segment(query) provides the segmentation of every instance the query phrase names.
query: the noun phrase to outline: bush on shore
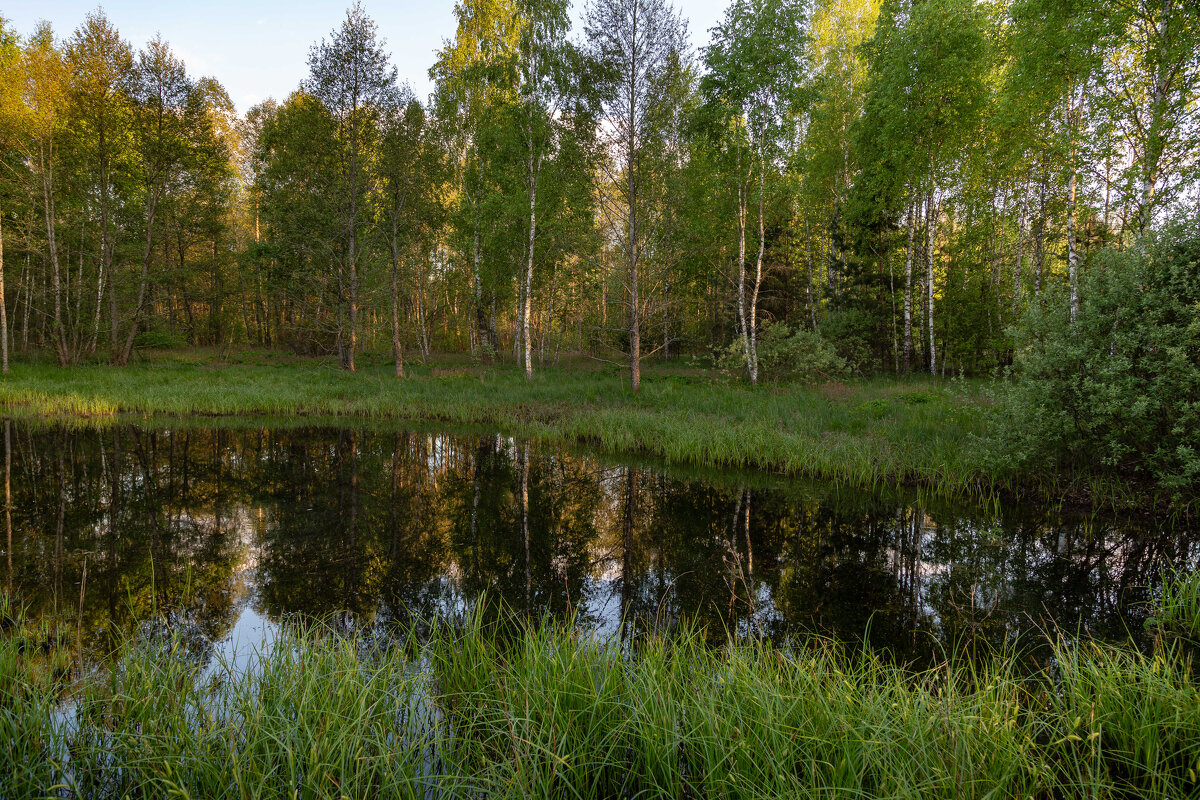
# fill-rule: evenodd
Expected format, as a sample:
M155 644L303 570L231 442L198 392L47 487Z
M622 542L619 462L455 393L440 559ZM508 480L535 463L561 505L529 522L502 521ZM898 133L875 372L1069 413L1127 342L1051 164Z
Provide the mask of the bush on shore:
M1126 251L1106 250L1099 254L1081 281L1078 318L1071 323L1069 301L1063 292L1045 291L1014 331L1016 358L999 417L990 427L996 458L1019 469L1102 472L1135 482L1154 485L1178 499L1195 496L1200 488L1200 232L1200 216L1176 221Z

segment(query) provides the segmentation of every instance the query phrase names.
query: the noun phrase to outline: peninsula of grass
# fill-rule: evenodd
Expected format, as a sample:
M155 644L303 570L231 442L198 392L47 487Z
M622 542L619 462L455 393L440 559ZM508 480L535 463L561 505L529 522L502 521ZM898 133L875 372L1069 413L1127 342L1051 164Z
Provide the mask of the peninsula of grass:
M393 378L389 364L377 364L349 374L323 361L284 358L265 354L230 363L207 357L161 357L120 369L97 364L72 367L18 364L0 382L0 413L10 417L34 417L104 424L123 415L219 416L251 415L352 425L370 420L488 427L503 433L554 444L581 444L610 452L648 455L675 463L712 467L750 467L862 486L915 485L953 496L990 498L999 494L1051 498L1095 496L1098 488L1078 479L1055 474L1032 477L998 467L980 442L987 423L984 381L879 378L813 386L748 384L711 371L653 366L646 371L640 393L631 393L626 373L588 363L541 369L529 380L514 366L460 363L410 368L408 378Z
M15 615L0 633L0 797L147 798L453 798L1185 798L1200 793L1200 690L1187 637L1200 610L1187 603L1163 619L1154 653L1083 641L1056 641L1044 669L1032 669L1010 654L949 656L936 668L915 671L871 652L845 650L819 640L780 646L757 641L732 642L713 649L698 630L645 636L630 643L589 634L561 621L482 623L480 614L418 636L415 628L374 627L366 638L294 621L270 644L239 664L207 661L194 641L162 627L144 626L140 638L125 638L101 669L71 670L70 633L54 642ZM1172 603L1195 595L1195 586L1172 592Z

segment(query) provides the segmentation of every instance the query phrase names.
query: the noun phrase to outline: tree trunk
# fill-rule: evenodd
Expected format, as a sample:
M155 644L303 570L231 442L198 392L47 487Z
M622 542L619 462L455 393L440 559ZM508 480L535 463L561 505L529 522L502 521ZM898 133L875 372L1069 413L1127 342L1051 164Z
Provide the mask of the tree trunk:
M395 377L404 378L403 352L400 333L400 307L399 284L399 256L396 238L395 225L393 228L391 278L391 313L392 341L395 366Z
M137 302L132 317L125 343L114 360L114 364L122 366L128 363L131 358L147 293L149 268L153 253L153 231L158 201L162 190L161 186L155 188L148 199L148 206L146 210L146 235L144 244Z
M758 211L759 247L756 263L755 282L749 310L749 335L751 378L752 384L756 384L759 376L759 366L757 356L757 304L763 273L763 266L765 251L765 156L760 150L760 178Z
M19 289L23 286L25 295L25 307L21 327L21 350L24 354L29 349L29 323L32 307L32 285L30 259L27 252L22 272L22 280Z
M638 275L637 228L636 224L637 206L635 173L636 155L636 131L638 115L636 92L637 71L632 69L629 79L629 130L627 141L628 220L627 219L630 292L630 356L631 386L634 393L638 393L640 389L640 317Z
M62 316L62 298L60 270L56 237L56 214L54 205L52 151L46 153L47 147L43 144L39 151L39 163L42 181L43 207L47 236L47 247L51 270L51 277L53 300L53 337L56 354L60 366L66 366L68 362Z
M421 254L417 268L417 284L416 295L419 331L419 341L422 358L427 360L430 354L428 328L427 299L425 295L425 254Z
M1078 269L1079 257L1075 231L1075 213L1077 178L1076 172L1072 166L1069 178L1066 229L1068 256L1069 284L1069 315L1070 323L1074 324L1078 315L1079 303Z
M119 341L118 293L117 276L113 266L112 240L110 226L108 159L105 132L102 127L99 133L100 191L101 231L101 271L106 274L109 286L110 338L109 347L111 357L115 359L118 355Z
M0 372L7 374L9 370L9 344L7 311L5 297L3 247L3 209L0 209Z
M535 251L536 229L537 166L532 151L532 133L531 135L531 151L528 157L527 166L529 173L529 231L527 261L525 273L525 283L523 317L524 370L527 380L532 379L531 340L531 313L532 307L531 298Z
M1012 308L1014 319L1017 313L1021 291L1022 264L1024 249L1025 225L1027 197L1027 191L1022 193L1022 198L1018 208L1018 233L1013 281Z
M353 219L351 225L348 286L349 324L347 352L345 362L345 369L351 372L356 371L355 359L357 344L358 293L358 280L356 256L357 239Z
M752 364L752 354L746 298L746 252L747 194L745 185L741 178L741 154L739 150L737 168L738 181L737 188L738 261L738 271L737 294L739 334L742 340L743 350L748 376L752 383L756 383L756 372Z
M936 199L936 183L931 189L930 196L928 200L928 209L927 286L928 295L927 300L929 349L930 369L931 375L937 376L937 354L934 323L934 269L937 217L938 213Z
M907 239L905 285L904 292L904 338L903 362L905 374L911 373L911 368L913 345L913 303L912 288L914 245L915 228L916 224L914 208L914 201L910 201L908 212L908 232Z
M669 271L664 276L663 301L663 362L669 361L670 357L670 294L671 284Z
M1165 144L1162 129L1166 123L1166 99L1167 79L1162 70L1178 69L1170 64L1161 55L1156 59L1152 59L1154 73L1152 77L1153 87L1149 102L1149 121L1146 132L1146 141L1142 160L1141 191L1141 207L1138 222L1139 233L1144 235L1152 223L1155 198L1155 189ZM1167 50L1169 29L1172 13L1173 0L1162 0L1162 9L1155 32L1159 48Z
M1042 285L1042 278L1044 262L1044 248L1047 190L1047 179L1044 171L1039 184L1039 204L1038 215L1034 222L1034 291L1035 297L1040 297Z
M806 260L807 274L807 288L812 329L816 331L818 326L817 324L816 305L817 299L815 294L813 278L812 244L809 220L806 213L805 221Z
M478 216L476 211L476 216L473 233L472 256L472 275L474 295L474 327L479 345L482 348L487 332L486 314L483 301L480 271L480 265L481 253ZM487 361L494 353L494 343L489 341L489 348L483 349L483 360Z
M1077 177L1075 135L1076 114L1074 97L1075 89L1073 84L1069 87L1067 111L1067 120L1068 134L1070 138L1068 192L1066 214L1066 232L1068 255L1069 287L1069 323L1074 324L1078 315L1079 301L1078 272L1079 256L1076 238L1076 209Z

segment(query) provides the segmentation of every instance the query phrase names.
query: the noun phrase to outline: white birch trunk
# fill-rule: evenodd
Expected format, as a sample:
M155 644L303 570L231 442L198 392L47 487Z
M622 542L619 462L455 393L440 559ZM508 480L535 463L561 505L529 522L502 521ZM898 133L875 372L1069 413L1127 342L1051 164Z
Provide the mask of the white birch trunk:
M903 357L905 374L910 373L913 347L913 303L912 288L913 270L914 240L916 223L914 209L914 202L910 201L908 211L905 285L904 290L904 344Z
M927 269L927 300L930 371L932 375L937 376L937 354L935 337L934 314L934 271L937 218L936 185L933 186L928 203L928 226Z

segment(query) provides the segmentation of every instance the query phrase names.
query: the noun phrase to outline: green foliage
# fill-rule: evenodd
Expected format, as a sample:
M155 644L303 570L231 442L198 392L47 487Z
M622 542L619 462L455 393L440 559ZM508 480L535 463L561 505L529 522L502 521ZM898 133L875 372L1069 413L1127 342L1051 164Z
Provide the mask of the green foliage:
M1200 237L1196 233L1200 219L1181 219L1128 251L1105 251L1099 255L1080 286L1083 303L1075 326L1069 323L1067 299L1059 292L1049 292L1033 305L1014 333L1017 357L993 440L997 456L1034 468L1100 469L1143 482L1151 482L1177 497L1194 497L1200 482Z
M186 342L180 332L171 330L157 321L155 321L143 330L139 331L135 340L135 348L140 349L157 349L155 350L178 348L185 346Z
M216 80L191 76L161 38L134 49L100 10L60 37L47 21L23 37L0 19L0 264L8 345L18 363L127 361L135 348L153 346L256 346L321 355L392 352L464 352L489 362L512 357L525 333L540 364L575 356L696 355L743 329L746 372L757 376L756 321L772 318L791 327L764 334L764 370L775 380L813 381L843 372L857 374L924 363L939 374L983 374L1011 358L1007 328L1039 297L1019 369L1036 375L1053 347L1065 348L1051 385L1076 387L1051 403L1030 388L1026 419L985 473L1028 483L1056 482L1063 468L1118 483L1155 484L1182 497L1197 481L1196 449L1185 357L1168 366L1169 343L1133 342L1123 322L1111 363L1103 364L1103 301L1131 290L1092 281L1081 296L1095 310L1070 338L1034 336L1036 326L1063 328L1059 286L1130 245L1147 226L1196 195L1200 21L1192 0L737 0L695 51L687 44L683 16L666 0L603 0L590 5L580 42L566 0L463 0L455 5L456 32L437 53L428 106L400 87L381 35L359 2L310 54L308 79L289 97L255 106L242 119ZM981 458L975 452L961 459L952 483L974 481ZM74 397L38 401L69 408Z
M874 343L877 339L879 327L878 322L872 314L862 309L840 309L829 314L821 324L820 336L832 345L838 357L844 361L846 373L859 375L866 374L876 369L877 361Z
M918 4L887 3L873 37L866 47L872 72L856 143L865 171L856 183L853 214L862 218L861 224L873 224L875 215L893 213L902 207L906 191L939 183L940 173L946 169L947 152L955 153L977 127L987 96L986 78L991 55L985 17L980 5L970 0L931 0Z
M846 375L848 370L847 362L839 356L834 347L820 334L804 328L794 328L784 322L763 323L760 329L758 345L759 366L765 379L776 381L786 380L806 384L838 379ZM746 355L740 339L718 353L718 366L726 372L736 375L744 375Z

